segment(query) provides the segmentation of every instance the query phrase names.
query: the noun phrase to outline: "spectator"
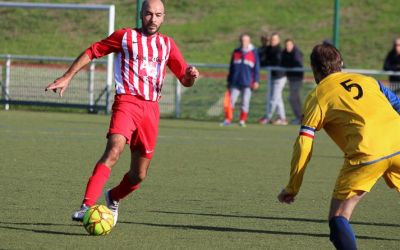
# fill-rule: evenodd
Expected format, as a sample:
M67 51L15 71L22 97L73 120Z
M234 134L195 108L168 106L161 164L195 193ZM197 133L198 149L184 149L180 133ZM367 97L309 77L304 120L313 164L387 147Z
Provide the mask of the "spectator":
M267 57L269 45L269 38L267 34L263 34L261 37L261 46L262 47L258 48L258 53L260 61L260 66L263 67L267 66Z
M394 40L392 49L387 55L384 64L384 70L389 71L396 71L400 72L400 37L399 37ZM396 93L399 92L399 88L398 84L400 83L400 76L398 75L390 75L389 78L389 82L390 80L391 87Z
M267 97L266 111L266 115L258 120L260 124L265 124L272 123L276 125L287 125L287 123L284 105L282 94L286 81L285 73L282 71L273 70L271 73L272 77L272 80L269 84L269 91ZM271 43L267 50L267 66L280 66L281 64L282 50L280 44L280 38L278 33L273 33L271 36L270 43ZM277 109L278 115L278 119L272 122L273 115Z
M301 102L300 93L304 76L304 72L285 72L288 80L290 93L289 96L289 101L294 114L296 118L290 123L295 124L300 124L301 120L302 112L302 106ZM303 68L303 55L300 49L297 47L292 39L285 39L285 48L282 54L282 61L281 66L287 68Z
M235 104L240 94L243 101L242 102L239 126L245 127L250 105L250 101L252 93L252 89L257 89L259 86L258 82L259 80L259 70L260 66L257 52L251 42L250 36L246 34L242 34L240 37L240 47L234 50L231 59L230 67L227 81L228 81L228 91L229 102L228 107L225 108L225 121L220 125L227 126L231 125Z

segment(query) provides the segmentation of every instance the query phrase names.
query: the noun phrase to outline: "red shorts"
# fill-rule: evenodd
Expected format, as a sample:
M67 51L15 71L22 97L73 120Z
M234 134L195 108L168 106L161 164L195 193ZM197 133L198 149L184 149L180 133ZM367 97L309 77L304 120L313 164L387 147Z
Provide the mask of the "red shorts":
M130 146L131 150L138 150L141 152L141 156L151 159L155 148L158 133L159 115L159 109L158 102L146 101L131 95L116 95L112 110L112 116L107 137L113 134L119 134L124 136Z

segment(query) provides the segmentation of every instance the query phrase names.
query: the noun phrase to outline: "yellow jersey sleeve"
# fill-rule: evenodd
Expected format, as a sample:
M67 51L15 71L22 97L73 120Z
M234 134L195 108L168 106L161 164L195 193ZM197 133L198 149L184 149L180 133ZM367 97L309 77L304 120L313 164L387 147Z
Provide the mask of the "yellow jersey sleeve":
M309 128L313 131L319 131L323 126L323 121L324 117L322 109L318 101L316 94L316 89L313 90L308 97L304 106L304 111L302 121L302 128ZM311 132L312 137L314 136L313 132L312 134ZM302 132L301 129L300 132Z
M285 189L289 193L294 194L298 193L303 180L304 173L308 163L311 158L313 146L313 141L315 132L321 129L323 125L323 114L320 106L317 99L314 91L308 96L304 109L304 115L301 126L299 135L297 138L293 148L293 153L291 163L291 169L289 182Z

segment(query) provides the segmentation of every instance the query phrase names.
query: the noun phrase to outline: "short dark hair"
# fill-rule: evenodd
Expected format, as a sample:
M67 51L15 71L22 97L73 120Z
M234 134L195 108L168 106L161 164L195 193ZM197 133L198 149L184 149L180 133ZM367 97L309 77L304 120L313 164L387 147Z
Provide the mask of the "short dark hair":
M311 65L314 71L319 73L323 76L327 76L333 73L341 71L343 62L341 54L338 49L331 45L327 44L319 44L314 47L310 56Z
M261 33L261 39L263 39L268 40L269 38L268 34L267 33L263 33L262 35Z

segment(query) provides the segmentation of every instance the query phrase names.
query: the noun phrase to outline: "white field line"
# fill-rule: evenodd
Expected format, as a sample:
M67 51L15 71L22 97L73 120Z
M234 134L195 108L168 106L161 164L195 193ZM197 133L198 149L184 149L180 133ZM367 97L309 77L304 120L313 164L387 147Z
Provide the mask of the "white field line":
M223 108L224 96L221 96L218 100L217 102L216 102L208 109L207 114L209 116L218 116L222 114L223 110Z

